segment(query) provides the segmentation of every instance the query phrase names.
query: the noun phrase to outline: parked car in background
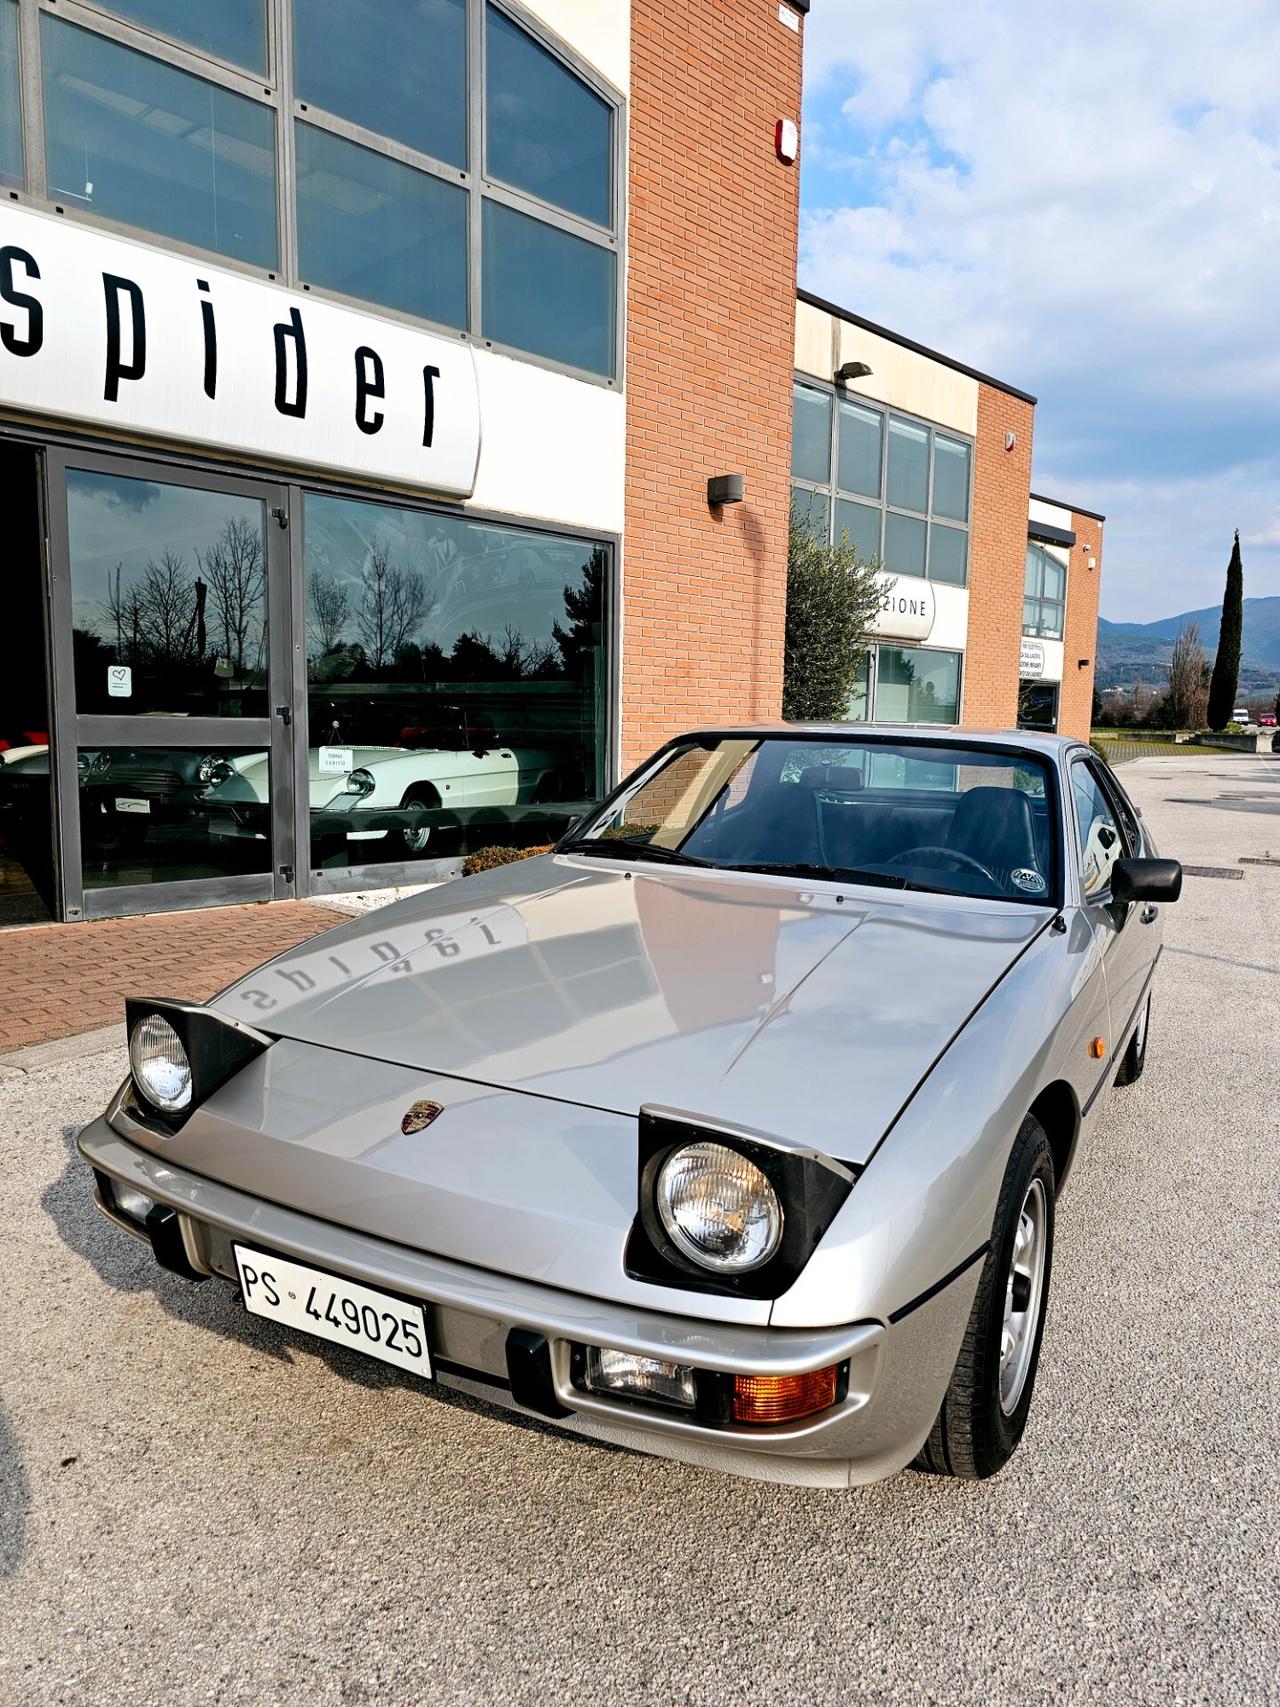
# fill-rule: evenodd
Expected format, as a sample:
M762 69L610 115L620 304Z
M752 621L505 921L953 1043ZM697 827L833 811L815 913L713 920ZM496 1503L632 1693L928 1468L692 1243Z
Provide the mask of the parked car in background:
M1252 720L1248 708L1236 707L1232 713L1231 721L1245 726L1249 726Z
M941 1476L988 1477L1019 1446L1032 1400L1053 1266L1056 1200L1112 1093L1144 1072L1164 904L1182 885L1108 767L1086 747L1059 736L774 725L690 734L666 745L544 855L429 890L322 935L244 977L205 1006L150 997L126 1003L131 1076L80 1140L102 1212L178 1275L233 1283L248 1311L588 1437L763 1479L838 1487L879 1479L913 1462ZM368 770L434 762L428 750L373 758ZM1122 1331L1124 1298L1101 1288L1098 1310Z
M313 840L330 834L351 841L385 842L391 838L404 855L423 855L444 815L555 799L561 786L554 758L547 752L508 745L501 740L491 721L457 707L441 707L428 720L401 728L401 745L345 744L338 740L308 750L308 777ZM213 838L267 835L268 754L248 755L212 777L204 799Z
M1258 720L1259 727L1269 728L1273 728L1277 727L1277 718L1275 713L1271 712L1264 712L1259 715Z

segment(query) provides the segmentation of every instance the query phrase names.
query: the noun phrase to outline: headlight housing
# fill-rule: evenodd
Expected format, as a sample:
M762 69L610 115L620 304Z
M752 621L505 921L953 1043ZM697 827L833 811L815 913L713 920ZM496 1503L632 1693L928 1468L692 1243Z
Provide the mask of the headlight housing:
M168 1021L159 1013L152 1012L143 1016L131 1030L129 1037L129 1060L135 1084L148 1103L166 1115L183 1114L190 1108L192 1092L191 1064L180 1039Z
M208 1097L274 1040L250 1027L191 1002L129 998L125 1005L132 1087L142 1115L169 1132L175 1131Z
M199 760L196 770L196 779L199 786L206 787L214 780L218 767L222 762L217 755L207 754Z
M789 1145L765 1135L730 1129L678 1111L647 1107L641 1109L639 1134L638 1213L627 1242L624 1264L628 1276L673 1288L762 1299L779 1297L800 1274L854 1183L858 1170L812 1149Z
M373 774L365 768L359 768L349 773L344 786L343 792L363 798L371 794L376 786Z
M657 1209L665 1230L684 1255L707 1268L722 1272L745 1273L760 1267L775 1254L783 1236L784 1214L777 1192L763 1171L742 1153L721 1143L702 1140L674 1149L659 1168L655 1190Z

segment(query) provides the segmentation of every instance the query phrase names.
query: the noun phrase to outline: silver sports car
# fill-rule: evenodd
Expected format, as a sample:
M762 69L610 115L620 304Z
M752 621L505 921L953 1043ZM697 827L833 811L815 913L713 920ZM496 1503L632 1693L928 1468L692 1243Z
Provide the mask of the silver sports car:
M668 743L546 854L443 886L342 926L264 965L204 1006L158 999L127 1002L131 1077L80 1140L103 1212L187 1280L230 1280L248 1312L587 1436L767 1480L845 1486L886 1476L911 1463L943 1475L985 1477L1017 1448L1031 1402L1050 1283L1057 1195L1111 1092L1143 1072L1163 903L1179 896L1181 867L1158 857L1138 813L1101 759L1072 740L1027 734L775 725L693 733Z

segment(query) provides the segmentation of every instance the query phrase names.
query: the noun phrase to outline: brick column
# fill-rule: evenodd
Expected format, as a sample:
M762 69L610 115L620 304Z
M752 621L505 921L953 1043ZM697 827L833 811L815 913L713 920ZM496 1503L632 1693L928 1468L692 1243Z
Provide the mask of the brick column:
M1070 549L1064 635L1064 661L1059 710L1059 733L1087 740L1090 732L1097 643L1097 626L1102 566L1103 524L1098 518L1073 511L1071 525L1077 543ZM1089 659L1087 667L1080 669L1080 659ZM1095 559L1096 568L1088 569L1089 558Z
M979 390L969 581L969 609L961 721L971 727L1016 728L1034 409L1031 403L983 383ZM1016 444L1006 450L1006 434L1014 433Z
M626 508L622 571L623 642L622 737L624 767L687 726L778 715L781 700L799 171L776 158L773 128L778 117L800 118L801 36L780 22L778 0L717 0L713 5L688 5L685 0L633 0L629 163ZM707 477L732 471L745 475L746 500L716 513L706 503Z

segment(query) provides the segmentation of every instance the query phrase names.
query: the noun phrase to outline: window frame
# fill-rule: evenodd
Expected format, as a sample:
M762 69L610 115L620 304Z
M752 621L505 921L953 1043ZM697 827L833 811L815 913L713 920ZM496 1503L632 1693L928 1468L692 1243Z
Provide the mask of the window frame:
M13 199L103 230L291 288L337 304L473 344L607 389L620 390L625 369L625 316L628 104L622 93L515 0L466 0L467 85L466 104L467 161L459 168L298 98L294 84L294 0L265 0L266 68L261 76L112 12L108 0L18 0L19 81L24 183L11 191ZM40 30L45 13L250 100L274 112L277 265L267 269L136 225L56 203L48 194ZM299 121L467 191L467 325L461 329L323 287L301 276L299 259L295 126ZM611 108L610 225L607 229L485 175L484 168L486 7L491 4L585 84ZM611 371L605 375L485 337L482 320L482 219L484 199L493 199L613 254L613 350Z
M882 561L888 514L893 514L925 524L925 569L921 579L967 592L969 586L976 463L976 441L972 436L867 397L851 389L824 382L798 370L793 373L793 422L795 393L799 390L810 390L830 398L829 476L825 484L791 475L792 488L828 500L831 536L834 541L836 505L841 500L862 504L880 511L879 537L874 554ZM881 417L879 496L874 498L839 487L839 420L842 401ZM891 422L896 419L928 434L928 473L925 511L914 510L888 502L888 463ZM938 436L968 446L967 521L936 514L933 507L936 469L936 443ZM931 573L932 532L935 527L948 528L966 537L965 577L962 582L937 579Z
M1108 870L1108 881L1105 889L1089 894L1085 888L1084 865L1085 838L1075 786L1074 771L1078 765L1092 780L1110 812L1121 846L1117 859L1134 857L1137 848L1132 844L1131 829L1125 822L1126 816L1117 805L1111 788L1102 773L1095 755L1077 751L1071 755L1068 777L1068 788L1075 827L1074 848L1075 871L1082 905L1086 907L1109 907L1115 903L1109 874L1115 863Z
M1050 555L1047 547L1039 541L1028 539L1025 558L1023 595L1024 607L1022 633L1028 637L1062 642L1065 637L1065 617L1068 589L1069 565ZM1056 632L1048 632L1041 621L1039 627L1027 628L1025 610L1027 600L1035 600L1042 617L1046 606L1057 608L1060 614L1060 623ZM1060 599L1051 598L1044 593L1044 569L1047 561L1062 572L1063 591ZM1034 553L1037 560L1037 590L1033 592L1027 587L1027 579L1030 573L1030 559Z

